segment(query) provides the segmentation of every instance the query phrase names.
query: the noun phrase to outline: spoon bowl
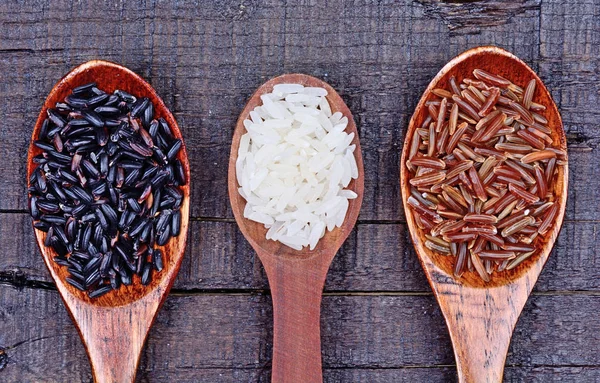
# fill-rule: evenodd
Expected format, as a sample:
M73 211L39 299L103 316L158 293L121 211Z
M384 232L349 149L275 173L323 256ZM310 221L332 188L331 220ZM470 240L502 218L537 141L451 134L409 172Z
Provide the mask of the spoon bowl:
M185 147L183 144L177 158L182 162L187 181L186 185L182 186L183 200L181 207L181 231L179 236L171 238L165 246L159 247L164 255L164 267L161 272L155 273L151 283L145 286L140 283L139 277L135 276L131 285L127 286L123 285L117 290L113 290L98 298L91 298L65 281L68 274L67 268L57 264L53 259L57 255L53 249L44 245L46 233L34 228L36 239L45 263L70 314L77 327L91 362L95 382L133 382L139 361L140 353L150 327L157 313L173 283L179 269L186 243L189 216L190 170ZM39 137L43 121L47 118L47 110L70 94L73 88L91 82L98 82L98 87L108 93L120 89L140 97L148 97L155 107L155 118L164 117L176 138L182 139L180 130L173 116L152 87L135 73L126 68L110 62L95 60L83 64L72 70L55 85L45 101L34 128L27 163L28 179L36 168L33 158L43 151L32 143Z
M417 254L444 315L453 343L460 382L501 382L506 355L514 327L526 301L550 253L560 230L566 208L568 176L567 165L559 167L554 190L559 208L556 220L551 229L545 236L535 241L536 253L514 269L492 273L490 282L483 282L476 273L466 273L458 280L453 273L453 258L435 253L426 248L424 233L417 227L412 211L406 203L410 195L409 172L406 164L411 138L428 113L426 104L435 88L447 88L452 75L458 80L471 76L473 70L479 68L507 78L517 85L525 86L532 78L536 80L535 101L548 107L544 114L552 131L551 138L560 148L566 151L566 139L560 114L549 92L537 74L522 61L511 53L496 47L479 47L464 52L445 65L427 87L409 123L400 165L401 170L400 179L405 215L413 243Z
M286 74L270 80L260 86L248 102L240 115L233 135L228 177L229 195L234 216L243 234L257 253L267 273L273 299L274 313L274 333L272 375L272 382L302 382L307 383L322 382L320 336L320 303L326 275L333 258L354 227L360 210L364 192L364 170L357 129L350 110L336 91L326 83L316 78L302 74ZM355 156L359 175L357 179L350 182L348 188L359 195L356 199L350 200L347 214L342 226L326 233L312 252L306 247L300 251L292 249L278 242L266 239L267 229L261 224L244 218L243 213L246 202L238 191L239 186L236 177L236 163L241 136L246 132L243 122L254 108L261 104L260 96L271 91L276 84L294 83L306 86L325 88L328 93L326 97L331 107L332 112L340 112L349 119L346 132L356 134L351 144L356 144Z

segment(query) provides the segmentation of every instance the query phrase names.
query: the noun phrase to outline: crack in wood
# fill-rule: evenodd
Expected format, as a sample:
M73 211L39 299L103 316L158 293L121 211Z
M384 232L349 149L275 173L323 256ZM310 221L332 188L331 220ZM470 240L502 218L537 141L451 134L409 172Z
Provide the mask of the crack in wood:
M7 352L6 354L6 349L0 348L0 371L1 371L7 366L9 359Z
M41 281L36 279L32 279L27 273L20 269L14 269L16 270L0 271L0 284L9 285L17 289L30 288L48 290L57 290L52 282Z
M30 54L43 53L62 52L65 50L62 48L58 48L38 49L16 48L6 48L4 49L0 49L0 54L5 53L25 53Z
M205 296L250 296L248 297L271 296L271 290L266 288L175 288L171 290L170 295L176 297ZM433 296L432 291L405 290L407 291L395 290L331 290L325 289L323 293L323 297L424 297ZM0 284L21 290L25 288L52 291L56 291L55 285L51 282L47 282L28 279L27 275L21 271L10 271L8 272L0 272ZM533 291L530 295L537 296L600 296L600 291L590 290L550 290L548 291ZM5 274L19 274L19 277L15 278L16 282L7 279Z
M566 134L567 142L569 146L568 149L576 148L580 150L583 148L589 148L591 151L597 144L598 139L579 132L568 132Z
M63 335L57 335L46 336L30 339L26 339L18 342L12 345L4 347L0 347L0 372L8 365L9 361L9 355L6 351L14 349L24 344L29 343L35 342L48 339L57 337Z
M406 225L406 219L357 219L357 225ZM222 217L200 216L191 216L189 221L202 222L232 223L237 223L233 217ZM0 209L0 214L29 214L28 210L12 209ZM600 223L600 220L578 219L564 219L564 223ZM583 151L583 149L590 149L586 151L591 151L592 148L581 146L574 146L573 148L569 148L569 150L573 149Z
M465 0L417 0L417 2L423 5L425 14L442 20L447 26L449 30L457 34L479 34L482 28L501 25L510 22L511 19L517 15L531 10L540 11L541 7L541 0L521 0L508 2L495 0L491 1Z

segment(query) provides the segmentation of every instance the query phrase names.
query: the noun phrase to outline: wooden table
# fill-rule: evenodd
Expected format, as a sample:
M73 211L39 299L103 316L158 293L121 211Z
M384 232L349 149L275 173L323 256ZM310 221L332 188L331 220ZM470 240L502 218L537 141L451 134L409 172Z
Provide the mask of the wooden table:
M453 353L446 327L409 241L400 201L398 177L400 150L410 115L428 82L449 59L472 46L494 44L512 51L535 69L547 85L561 110L569 143L571 186L565 223L555 249L517 325L507 361L505 382L600 382L600 159L598 155L600 140L600 1L533 0L476 2L420 0L370 1L257 1L197 2L32 0L0 3L0 249L0 382L91 382L90 368L80 340L47 273L35 243L26 208L26 153L36 115L52 85L74 66L97 57L127 66L149 81L173 111L184 134L193 170L192 217L188 250L175 285L149 336L138 374L139 382L269 382L273 310L264 271L234 222L227 198L226 178L230 141L236 118L253 91L266 80L281 73L302 72L324 79L338 90L354 114L359 129L366 169L365 200L358 225L335 259L326 284L322 310L322 345L325 382L444 382L456 380Z

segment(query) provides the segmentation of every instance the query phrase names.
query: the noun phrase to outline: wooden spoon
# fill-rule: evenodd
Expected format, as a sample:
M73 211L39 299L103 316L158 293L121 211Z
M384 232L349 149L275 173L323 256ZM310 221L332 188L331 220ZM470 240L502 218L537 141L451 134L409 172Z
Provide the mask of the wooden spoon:
M91 363L95 381L99 383L125 383L134 381L142 348L149 329L154 320L172 285L181 263L186 243L189 214L190 173L185 146L182 146L178 156L183 165L188 183L183 188L184 197L181 209L182 218L180 235L171 239L162 249L165 259L164 268L160 273L155 272L152 282L146 286L142 285L138 277L134 276L133 284L110 292L96 299L90 299L87 294L76 289L64 280L69 275L65 267L60 266L53 261L56 254L52 248L44 247L45 232L35 229L36 239L46 264L69 313L76 325L84 344ZM36 166L31 159L42 151L32 144L39 135L42 124L47 115L47 109L54 107L57 102L62 102L74 87L95 81L101 89L109 93L119 88L139 97L148 97L154 105L156 118L162 117L166 119L174 135L181 139L181 133L173 116L152 87L140 77L128 69L110 62L94 60L83 64L73 70L57 83L48 96L36 122L28 155L28 180Z
M270 80L257 89L240 115L233 136L229 167L228 180L229 196L235 218L243 234L257 253L266 271L271 289L274 311L274 333L272 371L272 382L309 383L322 382L320 335L320 306L326 275L332 259L355 225L363 198L364 185L362 156L356 126L350 111L338 93L326 83L311 76L300 74L286 74ZM347 215L342 226L326 233L312 252L306 248L301 251L294 250L277 242L265 239L267 229L262 225L244 218L243 213L246 202L239 194L236 176L236 164L240 139L246 131L243 122L255 107L262 104L259 96L272 91L274 84L295 83L307 86L326 88L332 112L339 111L349 119L346 132L356 134L352 143L356 145L355 156L360 176L347 187L357 193L358 197L350 202Z
M434 88L448 89L449 80L452 75L459 81L466 77L472 77L473 69L479 68L502 76L523 87L534 77L537 82L534 100L548 107L544 114L552 131L552 138L562 149L566 150L566 140L560 115L547 89L532 69L511 53L496 47L479 47L467 51L450 61L433 79L424 93L410 121L401 160L401 185L405 214L415 248L446 321L454 348L460 382L501 382L507 352L513 330L526 301L547 259L560 230L565 211L568 174L567 166L560 166L556 185L557 198L560 208L555 224L537 246L538 252L513 270L493 273L490 283L484 283L475 273L467 273L457 280L453 274L453 257L444 257L433 253L424 246L425 238L416 225L412 212L406 203L410 193L408 173L406 163L411 138L418 126L425 118L427 111L425 104Z

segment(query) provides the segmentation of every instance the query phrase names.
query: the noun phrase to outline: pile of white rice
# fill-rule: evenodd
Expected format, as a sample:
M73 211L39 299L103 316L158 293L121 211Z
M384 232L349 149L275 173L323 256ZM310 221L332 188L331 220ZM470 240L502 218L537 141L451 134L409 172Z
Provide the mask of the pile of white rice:
M240 186L239 193L247 201L243 217L263 224L268 230L265 238L278 241L298 251L308 245L312 251L326 232L341 226L348 210L349 200L357 197L356 193L346 188L351 180L358 178L358 169L354 155L355 145L351 145L355 133L346 134L348 119L339 112L332 113L326 97L327 92L324 88L307 87L297 84L280 84L274 86L273 93L261 95L262 105L255 108L243 123L248 132L241 137L236 166L236 176Z

